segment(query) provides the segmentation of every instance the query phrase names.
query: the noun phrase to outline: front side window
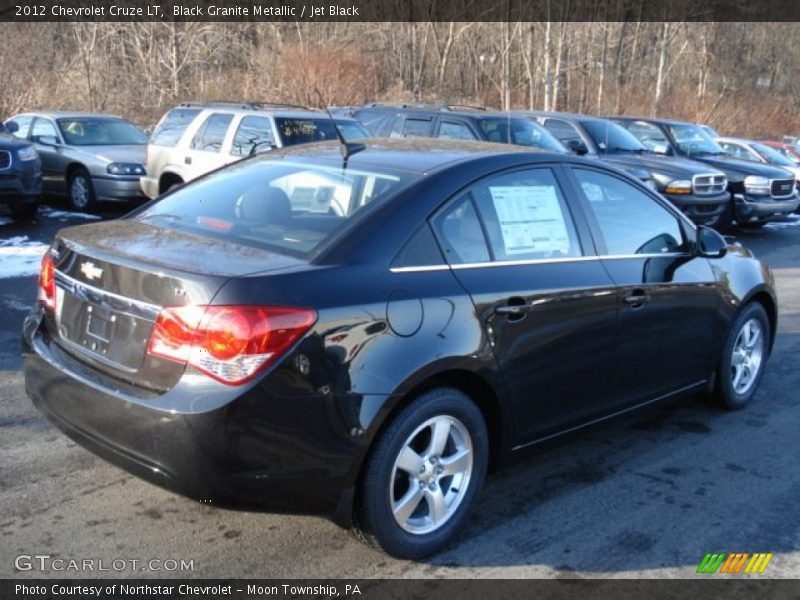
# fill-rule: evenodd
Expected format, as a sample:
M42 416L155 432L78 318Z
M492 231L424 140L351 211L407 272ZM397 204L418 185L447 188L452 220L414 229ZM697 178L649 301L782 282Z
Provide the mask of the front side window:
M82 118L62 118L57 121L67 144L78 146L125 145L143 145L147 143L147 136L141 130L131 123L122 119Z
M434 225L449 263L472 263L496 261L541 260L582 256L582 251L572 218L562 193L551 170L541 168L517 171L489 177L478 183L435 218Z
M583 142L582 138L575 127L566 121L555 119L547 119L544 126L554 136L563 144L567 144L577 142Z
M58 134L54 124L48 119L40 118L36 118L33 123L31 134L31 141L38 142L43 137L50 137L58 139Z
M488 141L532 147L560 153L567 152L564 147L548 130L531 119L519 118L481 118L479 123Z
M191 149L212 152L220 152L227 132L234 115L220 113L210 115L192 140Z
M238 156L245 156L269 150L275 143L271 122L268 118L248 116L243 118L240 123L235 136L231 150L231 154Z
M462 123L444 121L440 124L438 138L442 139L463 140L476 140L475 136L466 124Z
M647 149L657 153L666 154L669 148L669 142L663 132L658 126L642 121L636 121L628 125L628 130Z
M589 209L605 242L607 255L625 255L675 253L684 251L686 246L678 219L652 197L633 185L617 177L596 171L576 168L573 171L588 202Z
M180 188L136 215L134 219L248 246L252 246L301 257L309 255L348 225L354 217L391 198L415 178L405 172L360 170L320 161L278 157L267 154L254 159L235 163L211 177L203 177Z

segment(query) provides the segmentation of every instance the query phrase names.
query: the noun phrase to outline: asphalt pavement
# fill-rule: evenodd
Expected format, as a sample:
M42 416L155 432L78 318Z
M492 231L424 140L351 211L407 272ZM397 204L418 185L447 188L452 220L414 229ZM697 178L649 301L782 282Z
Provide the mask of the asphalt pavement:
M446 552L424 561L399 561L366 547L331 522L318 518L230 511L199 504L147 484L106 463L69 440L39 415L24 394L18 336L24 315L35 298L38 260L58 228L91 220L90 216L70 215L57 207L45 209L36 224L17 225L0 210L0 578L89 576L319 578L418 577L692 577L705 552L774 552L774 556L762 577L796 577L800 570L800 405L800 368L800 218L793 217L757 232L735 231L734 238L768 261L776 274L780 307L779 335L759 393L746 409L733 413L722 411L699 398L691 398L583 431L541 449L489 479L467 528ZM18 570L30 563L17 556L48 555L45 569ZM70 571L68 560L93 560L95 572ZM65 559L63 571L53 568L52 558Z

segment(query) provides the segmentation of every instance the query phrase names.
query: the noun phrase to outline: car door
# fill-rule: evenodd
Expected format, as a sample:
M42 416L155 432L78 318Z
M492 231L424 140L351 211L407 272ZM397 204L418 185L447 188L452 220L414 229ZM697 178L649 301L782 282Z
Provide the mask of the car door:
M620 366L623 374L610 409L615 410L689 387L707 379L713 369L713 349L721 327L717 317L721 301L713 272L708 260L693 254L688 236L692 226L653 194L620 175L585 167L571 167L571 172L580 191L588 220L605 267L617 287L616 300L620 309L618 339L615 349L609 356Z
M560 185L557 166L535 167L494 174L479 181L444 207L433 219L433 226L454 274L471 297L492 346L513 407L518 446L573 424L585 421L603 412L613 389L615 363L608 358L613 350L617 311L613 283L595 253L584 221L572 211Z
M199 128L190 142L184 158L184 171L187 182L223 165L228 161L227 157L221 154L233 119L233 114L220 112L210 114Z
M41 158L43 177L43 193L48 194L63 194L66 190L66 161L63 155L63 148L59 146L64 142L55 123L50 119L38 116L33 119L30 132L30 138ZM56 141L56 146L52 143L42 143L42 137L48 142Z

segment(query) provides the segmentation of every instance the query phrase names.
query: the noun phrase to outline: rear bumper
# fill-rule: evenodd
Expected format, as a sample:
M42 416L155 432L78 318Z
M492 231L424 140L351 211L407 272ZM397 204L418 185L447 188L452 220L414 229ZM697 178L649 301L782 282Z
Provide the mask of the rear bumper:
M329 516L346 526L352 512L353 465L363 454L355 443L346 443L338 432L331 431L327 412L316 397L267 397L262 386L256 386L215 408L192 413L197 407L184 392L182 400L168 393L137 398L119 381L113 390L101 377L67 355L38 330L36 311L26 321L23 343L25 388L37 409L73 440L115 465L150 482L203 503L228 507ZM189 410L175 409L180 402Z
M146 201L147 199L142 193L138 178L127 179L98 177L92 177L96 199L99 201L111 202Z
M730 201L730 195L727 191L723 193L707 196L698 196L693 194L687 195L679 195L663 194L668 199L696 224L701 225L707 225L716 222L725 211Z
M744 194L734 194L734 205L735 217L738 222L753 222L766 221L775 216L780 216L789 214L795 211L800 203L800 199L796 193L793 197L783 200L773 200L769 198L751 196Z

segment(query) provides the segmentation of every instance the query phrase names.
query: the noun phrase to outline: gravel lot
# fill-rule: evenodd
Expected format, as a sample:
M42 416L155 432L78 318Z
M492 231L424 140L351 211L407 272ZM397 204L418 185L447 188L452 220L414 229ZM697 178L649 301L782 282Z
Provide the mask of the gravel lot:
M738 413L721 412L696 397L579 433L540 450L489 480L467 530L447 552L424 562L397 561L359 544L346 532L323 519L228 511L201 505L135 479L77 446L40 417L24 394L19 355L19 332L23 316L35 296L35 272L41 252L58 228L85 220L49 210L33 225L21 226L0 215L0 577L82 576L72 571L16 571L13 560L19 554L45 554L66 559L192 560L192 572L123 571L128 576L367 578L372 577L691 577L705 552L775 552L764 577L791 577L800 572L800 435L800 368L800 219L790 219L757 232L734 232L736 238L770 263L777 277L781 314L777 343L759 394L748 408ZM84 576L116 576L114 570Z

